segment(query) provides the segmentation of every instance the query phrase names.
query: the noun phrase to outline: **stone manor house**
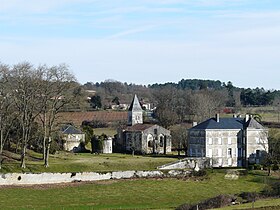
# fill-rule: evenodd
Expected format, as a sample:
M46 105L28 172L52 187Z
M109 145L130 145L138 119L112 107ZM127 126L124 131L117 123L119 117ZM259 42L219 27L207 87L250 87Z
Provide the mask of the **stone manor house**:
M215 167L245 167L249 164L260 163L266 152L268 152L268 147L267 130L263 126L250 116L248 115L244 118L234 116L231 118L220 118L218 113L215 118L211 118L189 129L189 143L188 151L190 157L203 157L210 158L211 164Z
M128 126L123 129L118 131L118 135L116 143L116 147L117 147L119 151L130 152L135 152L141 154L145 154L158 153L165 154L171 152L171 136L170 131L156 124L143 123L143 111L138 99L136 95L135 95L129 108L128 113Z

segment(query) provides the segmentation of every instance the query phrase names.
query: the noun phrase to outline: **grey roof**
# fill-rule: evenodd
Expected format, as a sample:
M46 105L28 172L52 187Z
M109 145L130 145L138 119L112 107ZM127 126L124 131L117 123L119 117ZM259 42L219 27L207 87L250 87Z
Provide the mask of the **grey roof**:
M252 128L259 129L263 129L263 126L258 122L254 119L252 118L250 118L246 124L245 123L246 128Z
M136 94L135 95L133 99L129 108L129 111L142 111L142 108Z
M80 130L71 125L67 125L62 128L62 133L65 134L82 134L84 133Z
M218 123L216 119L216 118L211 118L191 128L192 129L244 129L248 127L251 128L259 129L263 129L263 126L255 120L252 118L250 118L246 123L244 118L220 118Z

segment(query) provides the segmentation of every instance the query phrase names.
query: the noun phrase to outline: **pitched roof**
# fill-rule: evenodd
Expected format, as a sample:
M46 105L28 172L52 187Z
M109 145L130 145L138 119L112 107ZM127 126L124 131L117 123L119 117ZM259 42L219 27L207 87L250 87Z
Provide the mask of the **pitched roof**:
M62 128L62 133L65 134L82 134L84 133L80 130L71 125L67 125Z
M216 118L211 118L197 125L190 129L243 129L250 128L259 129L263 129L264 127L258 122L255 119L251 118L246 122L244 118L221 118L220 117L219 122L217 122Z
M137 95L135 94L134 98L133 99L129 108L129 111L142 111L142 108L138 99Z
M216 118L211 118L197 125L190 129L243 129L243 125L244 121L243 118L221 118L220 117L219 122L217 122Z
M246 125L245 123L246 128L252 128L259 129L263 129L263 127L259 122L258 123L255 119L251 118L246 122Z
M125 130L128 131L143 131L155 125L153 124L134 124L136 125L126 127Z

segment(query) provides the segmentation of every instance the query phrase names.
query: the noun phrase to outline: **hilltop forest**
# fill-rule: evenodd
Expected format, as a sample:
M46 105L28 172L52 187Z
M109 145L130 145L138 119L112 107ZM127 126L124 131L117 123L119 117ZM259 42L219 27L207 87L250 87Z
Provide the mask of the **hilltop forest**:
M90 102L91 107L95 109L106 109L111 108L112 105L117 105L125 103L129 104L134 94L137 94L143 104L148 103L152 104L152 107L156 107L155 112L155 116L163 126L167 127L173 124L185 121L201 121L209 117L222 110L227 110L232 113L239 113L240 109L245 106L265 106L272 105L279 106L280 98L280 92L277 90L266 90L262 88L240 88L233 85L230 81L226 83L225 82L210 80L187 79L183 79L177 83L154 84L146 86L133 84L123 83L112 80L107 80L103 82L97 83L88 82L82 86L84 90L96 90L95 95L91 97Z

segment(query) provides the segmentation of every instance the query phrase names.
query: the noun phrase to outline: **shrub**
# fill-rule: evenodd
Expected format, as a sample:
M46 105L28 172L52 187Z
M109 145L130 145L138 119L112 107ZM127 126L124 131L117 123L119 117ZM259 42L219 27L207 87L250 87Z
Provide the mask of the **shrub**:
M206 176L207 175L207 171L203 169L204 170L195 171L195 169L192 173L193 176L198 177Z
M220 195L218 196L217 196L193 205L185 204L182 205L176 208L178 210L196 210L198 206L198 209L208 209L219 208L230 205L232 202L233 201L237 199L233 196L229 195Z
M275 163L274 165L273 163L272 170L275 171L279 170L279 168L278 164Z

